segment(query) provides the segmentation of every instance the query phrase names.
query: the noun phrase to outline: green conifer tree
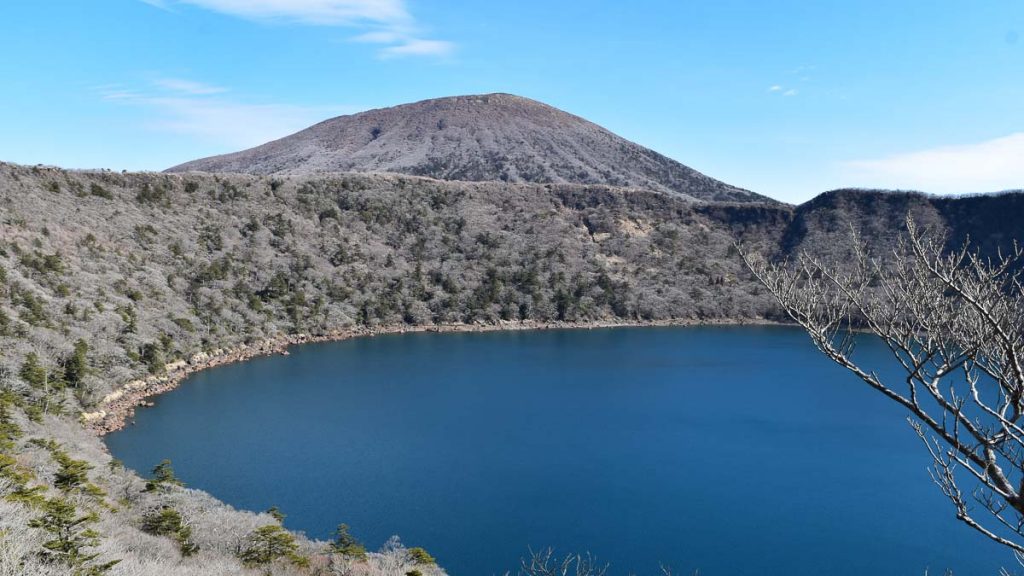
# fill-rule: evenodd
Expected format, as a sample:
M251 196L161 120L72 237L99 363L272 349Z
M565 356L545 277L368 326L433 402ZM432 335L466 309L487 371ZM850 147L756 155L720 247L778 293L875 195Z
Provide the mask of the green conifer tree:
M30 385L36 388L42 388L46 385L47 375L47 371L40 363L38 355L34 352L29 352L26 356L19 373L21 379Z
M191 528L185 525L179 512L170 506L163 506L162 508L144 515L141 527L143 531L153 535L173 537L178 543L182 555L187 557L195 553L199 549L191 539L192 533Z
M423 547L414 547L407 550L410 559L416 564L423 565L432 565L436 564L436 561L432 555L427 552Z
M279 524L283 524L283 522L286 516L277 506L273 506L267 510L266 513L273 517Z
M279 559L287 559L297 565L306 565L309 561L298 554L298 547L293 535L277 524L271 524L255 529L248 537L245 546L239 553L239 558L248 566L266 565Z
M165 459L152 469L153 477L145 483L145 492L150 492L158 490L165 491L169 490L173 486L184 486L183 482L176 477L170 460Z
M360 559L366 558L366 549L357 539L350 534L348 525L342 523L337 528L334 535L334 539L331 543L331 550L344 556Z
M64 378L68 385L74 387L80 386L88 371L87 356L89 348L87 342L83 339L79 339L75 344L73 353L66 361L64 369Z
M86 552L87 548L96 547L99 543L99 534L89 526L98 520L94 513L79 515L74 504L63 498L51 498L42 503L42 514L30 521L30 526L41 529L50 534L51 539L43 543L43 554L53 562L70 568L72 576L98 576L107 573L119 560L102 563L93 563L99 554Z

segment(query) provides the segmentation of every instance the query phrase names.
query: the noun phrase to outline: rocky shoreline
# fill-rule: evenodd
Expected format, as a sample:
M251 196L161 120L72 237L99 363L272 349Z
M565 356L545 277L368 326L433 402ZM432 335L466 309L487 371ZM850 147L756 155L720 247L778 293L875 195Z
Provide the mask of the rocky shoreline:
M583 323L563 322L504 322L496 324L459 324L362 328L347 328L316 335L301 334L280 336L249 344L198 353L186 360L179 360L166 365L164 374L131 381L104 397L94 412L82 412L80 420L86 429L100 436L122 429L132 423L136 408L153 406L150 398L174 389L189 376L197 372L218 366L248 360L256 357L277 354L287 355L289 346L311 343L337 341L353 338L393 334L432 332L437 333L564 329L591 329L621 327L693 326L706 325L770 325L779 323L761 318L751 318L739 320L692 320L688 319L626 322L587 322Z

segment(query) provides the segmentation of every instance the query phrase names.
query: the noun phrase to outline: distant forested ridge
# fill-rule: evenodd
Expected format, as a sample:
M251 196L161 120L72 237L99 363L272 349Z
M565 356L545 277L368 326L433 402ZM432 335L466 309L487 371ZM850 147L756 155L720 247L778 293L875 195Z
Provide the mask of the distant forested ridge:
M680 319L697 321L779 319L778 310L738 259L736 243L782 258L804 251L840 257L852 230L859 230L881 253L895 242L907 215L958 243L967 238L991 253L1020 236L1024 193L946 199L911 193L852 190L829 192L805 204L694 202L671 194L575 184L527 184L451 182L401 175L336 174L298 177L229 175L90 172L0 164L0 341L13 371L39 339L48 342L62 358L80 337L90 340L89 372L76 396L85 407L118 383L170 361L215 348L282 334L315 333L347 327L475 323L633 321Z

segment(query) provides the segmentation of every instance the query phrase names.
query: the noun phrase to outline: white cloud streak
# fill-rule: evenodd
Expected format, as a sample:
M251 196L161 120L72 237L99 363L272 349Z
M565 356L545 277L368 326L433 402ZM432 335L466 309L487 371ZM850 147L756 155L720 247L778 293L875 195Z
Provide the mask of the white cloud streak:
M273 103L252 103L224 96L226 89L184 79L157 79L147 88L141 89L107 86L97 88L102 98L114 104L144 109L148 118L140 127L153 132L190 137L205 145L234 149L255 146L291 134L327 117L356 111L356 107L340 106L298 106Z
M291 21L304 24L334 26L351 26L368 23L394 25L411 23L412 18L406 8L403 0L176 0L180 3L193 5L222 13L251 19Z
M352 41L384 45L378 53L383 59L410 56L448 56L454 52L455 45L447 41L423 38L418 25L406 6L406 0L139 0L146 3L168 11L175 5L189 5L231 16L258 21L333 27L362 28L368 31L355 37Z
M323 119L325 111L321 109L275 104L250 104L218 100L200 100L185 98L150 98L143 103L157 111L157 118L145 124L150 130L192 137L208 143L243 148L255 146L293 133Z
M781 85L776 84L769 87L767 91L772 94L776 94L787 97L797 96L799 92L796 88L787 88Z
M857 185L872 187L914 189L938 193L964 193L994 191L1024 188L1024 131L973 144L939 147L875 159L846 162L843 166Z
M222 93L227 91L225 88L179 78L162 78L154 81L154 84L159 87L171 91L189 95L206 95Z
M392 58L408 56L435 56L439 57L451 55L455 51L455 46L452 42L433 40L409 39L401 43L383 48L380 52L381 58Z

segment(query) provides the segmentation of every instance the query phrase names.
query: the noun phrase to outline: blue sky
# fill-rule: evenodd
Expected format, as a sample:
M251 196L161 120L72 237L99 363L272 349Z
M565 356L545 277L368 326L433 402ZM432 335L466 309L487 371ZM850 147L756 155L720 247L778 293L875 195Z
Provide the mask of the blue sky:
M0 161L156 171L187 160L255 145L336 115L434 97L471 93L510 92L537 99L584 117L717 178L791 202L801 202L825 190L849 186L908 188L944 193L1024 188L1024 3L1019 0L861 0L569 1L287 0L6 0L0 8L0 127Z

